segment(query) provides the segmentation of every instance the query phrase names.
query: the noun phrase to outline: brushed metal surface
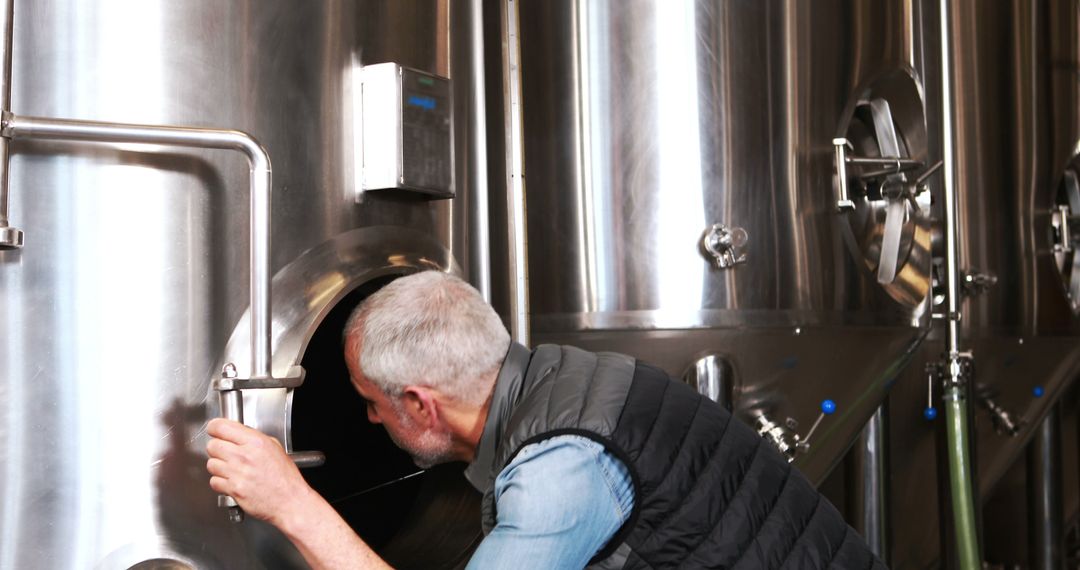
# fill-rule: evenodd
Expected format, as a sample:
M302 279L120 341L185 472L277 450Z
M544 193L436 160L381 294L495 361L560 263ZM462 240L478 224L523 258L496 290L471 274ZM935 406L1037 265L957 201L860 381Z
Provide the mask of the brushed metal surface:
M720 352L731 359L739 388L735 406L746 420L763 413L782 423L790 416L808 430L823 399L832 397L841 409L798 463L815 481L831 468L884 395L885 382L897 372L928 326L924 300L929 284L929 232L924 227L918 240L909 214L906 240L911 252L896 282L911 293L900 294L876 283L876 263L886 209L872 207L849 218L836 214L833 138L847 134L854 108L896 76L910 93L893 105L903 145L921 159L929 154L921 106L922 37L919 2L650 1L605 2L526 0L520 2L522 101L529 248L529 303L534 343L555 341L628 352L679 375L704 352ZM745 261L723 270L709 264L698 245L714 223L746 230ZM799 366L777 374L776 365L789 352L804 355ZM654 336L680 339L653 343ZM845 371L836 373L841 353Z
M0 252L0 500L0 568L119 568L159 564L204 568L287 567L297 564L295 553L277 533L255 522L229 526L206 485L203 426L218 406L207 390L223 361L225 345L247 311L247 166L240 157L193 150L17 141L11 145L9 214L27 234L23 250ZM294 3L262 0L169 2L36 0L16 3L11 111L32 116L153 124L185 124L245 130L263 142L275 164L271 268L276 273L308 251L356 228L384 227L376 232L402 236L394 247L345 258L341 263L362 275L371 259L412 261L413 252L440 245L421 263L446 269L471 245L459 237L467 217L450 202L417 201L391 195L354 200L352 74L357 64L391 61L444 76L470 75L471 58L450 65L450 49L473 41L457 31L470 29L469 12L441 0ZM274 311L275 343L311 330L281 330L310 322ZM274 404L252 404L249 423L266 414L284 427L285 397ZM476 144L477 132L459 121L458 145ZM471 101L476 85L464 80L454 100ZM310 275L296 277L313 291L321 288ZM299 309L317 315L328 309L317 303ZM459 171L455 177L472 185L477 176Z

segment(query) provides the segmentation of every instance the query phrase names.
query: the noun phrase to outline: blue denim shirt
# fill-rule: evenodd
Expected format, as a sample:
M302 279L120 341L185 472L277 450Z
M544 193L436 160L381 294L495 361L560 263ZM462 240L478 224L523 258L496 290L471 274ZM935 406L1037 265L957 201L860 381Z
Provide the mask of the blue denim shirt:
M468 569L582 569L598 551L603 548L631 514L634 502L632 480L625 465L605 450L601 444L582 436L562 435L525 446L496 477L494 490L497 513L496 525L484 539L468 564Z

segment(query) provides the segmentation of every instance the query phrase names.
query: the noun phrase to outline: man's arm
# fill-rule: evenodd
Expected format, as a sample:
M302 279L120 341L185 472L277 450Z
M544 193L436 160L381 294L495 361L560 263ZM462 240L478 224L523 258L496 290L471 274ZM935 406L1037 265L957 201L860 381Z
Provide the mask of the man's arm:
M631 514L634 500L632 484L626 466L605 451L602 445L583 437L570 435L554 437L525 447L497 477L494 490L497 514L496 525L474 553L467 568L512 568L516 570L564 568L581 568L606 545Z
M212 438L207 446L208 456L207 469L211 475L210 486L216 492L232 496L249 515L269 522L286 535L313 569L371 568L376 569L390 568L349 526L325 500L309 486L277 440L242 424L219 418L209 422L207 431Z

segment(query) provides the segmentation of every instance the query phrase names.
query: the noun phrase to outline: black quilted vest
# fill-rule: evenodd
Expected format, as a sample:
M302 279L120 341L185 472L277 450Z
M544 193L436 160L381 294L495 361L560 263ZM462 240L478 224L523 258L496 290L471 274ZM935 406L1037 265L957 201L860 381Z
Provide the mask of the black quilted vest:
M640 568L851 569L884 568L831 504L812 485L755 432L718 405L661 371L621 354L588 352L571 347L544 345L535 349L525 372L502 390L510 396L499 406L508 406L495 449L493 467L484 492L483 527L486 534L495 524L494 478L524 446L559 434L579 434L599 442L627 465L635 486L635 508L628 522L593 560L591 568Z

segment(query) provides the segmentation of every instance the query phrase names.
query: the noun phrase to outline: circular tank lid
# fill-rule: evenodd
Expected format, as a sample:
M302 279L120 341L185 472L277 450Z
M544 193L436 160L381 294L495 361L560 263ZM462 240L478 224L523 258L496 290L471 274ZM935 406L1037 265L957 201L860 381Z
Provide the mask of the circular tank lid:
M880 286L895 300L907 306L920 304L930 290L931 232L929 210L932 201L925 180L931 170L926 163L927 143L924 108L919 83L909 74L898 69L879 78L862 91L842 123L835 145L843 146L843 171L838 159L835 172L837 185L841 188L839 205L845 219L841 226L845 241L853 256L873 275Z
M1076 255L1077 247L1080 247L1080 188L1080 155L1077 155L1062 176L1050 217L1050 241L1055 263L1067 298L1074 314L1080 314L1080 256Z

